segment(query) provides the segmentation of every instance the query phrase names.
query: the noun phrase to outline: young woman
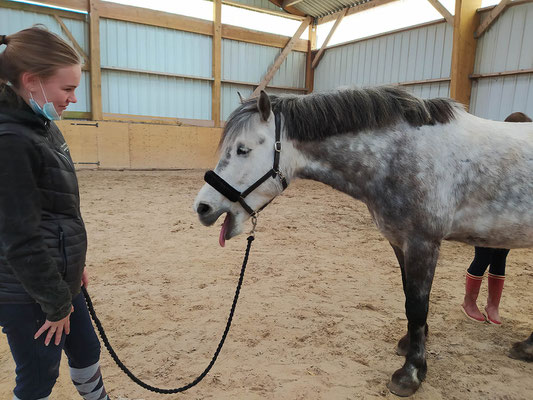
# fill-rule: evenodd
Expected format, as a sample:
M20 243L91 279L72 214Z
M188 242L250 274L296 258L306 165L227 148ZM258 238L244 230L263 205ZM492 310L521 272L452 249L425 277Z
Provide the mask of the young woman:
M487 322L497 325L501 325L501 321L499 313L499 306L504 285L505 275L506 258L509 252L509 249L502 249L479 247L475 247L475 256L473 261L467 271L466 277L465 294L462 310L469 319L480 322ZM488 296L485 311L486 315L482 314L477 306L476 302L480 289L484 273L490 264L488 276ZM509 115L505 120L507 122L533 122L528 116L520 112L516 112Z
M58 119L69 104L76 102L75 91L81 80L81 65L77 53L60 37L41 27L33 27L11 35L0 35L0 45L4 50L0 55L0 325L7 338L16 366L15 400L48 399L59 373L61 354L64 349L68 359L72 380L82 398L94 400L108 399L99 368L100 344L92 326L80 287L89 283L84 269L87 245L86 230L80 213L79 190L74 166L65 140L53 120Z

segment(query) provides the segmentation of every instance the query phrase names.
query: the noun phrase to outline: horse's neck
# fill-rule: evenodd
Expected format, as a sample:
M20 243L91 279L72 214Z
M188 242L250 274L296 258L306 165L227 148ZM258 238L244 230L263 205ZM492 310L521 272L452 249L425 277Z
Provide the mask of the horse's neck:
M382 176L387 170L391 160L397 152L390 149L399 149L398 141L406 140L392 131L388 133L380 133L379 136L372 133L361 133L353 135L341 135L332 137L320 142L298 142L294 144L294 149L300 154L295 158L300 160L294 170L294 177L308 179L319 181L360 200L367 202L374 195L372 186L376 178Z

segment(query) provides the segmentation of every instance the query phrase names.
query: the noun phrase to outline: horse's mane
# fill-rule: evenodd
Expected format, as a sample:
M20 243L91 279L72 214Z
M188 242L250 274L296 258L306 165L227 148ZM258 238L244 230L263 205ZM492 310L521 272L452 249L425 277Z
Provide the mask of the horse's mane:
M456 111L462 107L452 99L438 98L427 100L418 98L400 87L394 86L382 86L372 88L356 89L347 89L324 93L315 93L308 95L269 95L273 111L282 113L288 138L303 141L311 141L322 140L330 136L351 132L355 133L365 130L371 130L389 127L403 120L412 126L433 125L437 123L445 124L455 119ZM257 99L253 98L245 101L231 114L226 124L221 140L221 144L235 135L249 124L252 115L258 113Z

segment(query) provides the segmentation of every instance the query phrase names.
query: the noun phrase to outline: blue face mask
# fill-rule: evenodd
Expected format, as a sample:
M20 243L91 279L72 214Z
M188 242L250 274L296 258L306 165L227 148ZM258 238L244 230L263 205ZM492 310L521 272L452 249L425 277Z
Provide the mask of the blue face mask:
M46 102L42 107L34 100L31 91L30 96L29 103L32 109L35 113L43 116L49 120L59 120L62 118L58 114L52 102L48 102L48 101L41 82L39 82L41 87L42 92Z

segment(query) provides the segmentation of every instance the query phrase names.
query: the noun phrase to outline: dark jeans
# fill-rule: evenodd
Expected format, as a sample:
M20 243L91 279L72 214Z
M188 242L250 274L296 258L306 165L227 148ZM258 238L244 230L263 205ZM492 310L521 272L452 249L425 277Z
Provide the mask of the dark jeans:
M489 271L491 274L503 276L505 275L506 258L509 252L509 249L502 249L479 247L475 247L475 256L473 261L468 269L468 273L477 276L483 276L488 266L490 265Z
M69 365L74 368L84 368L92 365L99 361L100 351L100 344L93 328L83 295L81 293L73 299L74 312L70 316L70 335L63 335L60 345L55 346L53 337L48 347L43 344L48 330L36 340L32 338L45 321L46 317L38 304L0 304L0 325L7 338L16 366L16 385L14 392L17 397L23 400L33 400L49 396L58 376L62 350L64 350L68 358Z

